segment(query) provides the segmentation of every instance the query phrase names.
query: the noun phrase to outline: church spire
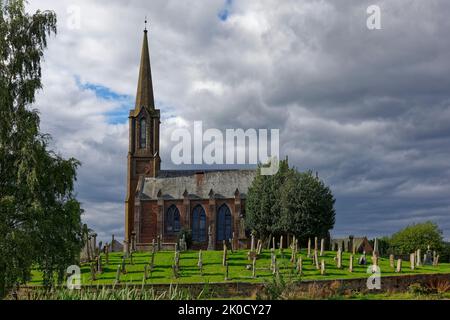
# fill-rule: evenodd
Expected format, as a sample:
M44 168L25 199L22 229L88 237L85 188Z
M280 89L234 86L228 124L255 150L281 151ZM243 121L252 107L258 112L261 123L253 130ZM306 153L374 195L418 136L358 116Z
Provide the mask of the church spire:
M145 26L141 57L139 76L136 100L135 111L139 110L143 107L147 107L149 109L155 109L153 90L150 60L148 43L147 32L147 20Z

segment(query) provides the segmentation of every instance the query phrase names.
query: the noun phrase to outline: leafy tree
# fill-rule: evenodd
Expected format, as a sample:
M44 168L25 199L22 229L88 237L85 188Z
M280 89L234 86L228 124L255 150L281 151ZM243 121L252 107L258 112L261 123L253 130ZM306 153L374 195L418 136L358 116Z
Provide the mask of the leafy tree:
M245 221L247 228L257 232L262 239L268 239L272 236L278 236L282 233L281 218L281 205L280 201L282 185L284 184L289 171L287 161L280 161L280 165L278 173L272 176L267 176L261 175L261 168L258 169L258 173L248 191L246 202L246 210Z
M259 171L249 190L246 201L246 226L250 229L256 231L261 238L266 239L271 236L278 236L284 234L295 235L299 240L304 241L309 237L329 237L329 230L333 228L335 221L334 198L330 189L310 172L302 173L293 168L289 168L287 160L280 162L280 169L278 173L272 176L262 176Z
M335 221L335 213L334 206L335 200L331 191L325 184L310 172L303 173L291 168L289 177L282 189L281 199L282 227L283 232L295 235L300 241L304 242L309 238L317 237L322 238L329 238L329 231L333 228Z
M35 93L41 89L41 60L47 44L47 37L56 33L56 15L49 11L38 11L31 15L25 12L24 0L0 1L0 198L0 297L4 296L16 283L25 282L30 279L30 270L34 264L43 271L45 284L49 285L53 283L54 275L58 275L58 280L62 281L66 267L75 262L82 246L81 221L81 209L73 194L74 183L79 162L74 159L66 160L48 149L50 137L40 133L40 122L38 112L29 108L35 100Z
M441 251L443 248L443 239L442 232L435 223L429 221L424 223L413 224L394 234L392 236L390 240L390 244L393 251L397 254L409 254L419 249L423 252L427 251L428 244L432 250Z

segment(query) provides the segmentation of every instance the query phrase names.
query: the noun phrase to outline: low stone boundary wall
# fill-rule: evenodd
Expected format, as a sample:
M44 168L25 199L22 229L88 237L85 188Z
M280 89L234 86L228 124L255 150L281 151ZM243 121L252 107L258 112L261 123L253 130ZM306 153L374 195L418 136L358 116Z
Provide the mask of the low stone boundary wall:
M381 290L367 290L367 278L347 279L319 280L306 280L294 283L289 289L291 293L307 293L313 291L317 292L323 290L338 292L355 291L364 293L371 292L405 292L411 284L418 283L424 286L428 285L433 282L447 281L450 282L450 274L423 274L419 275L409 275L389 276L381 278ZM258 292L264 289L265 284L261 283L230 282L228 283L211 283L173 284L172 289L176 287L180 290L188 290L193 297L197 297L205 288L208 292L208 296L219 298L240 297L256 297ZM119 290L125 288L129 288L142 289L142 285L132 285L123 283L115 286L111 285L89 285L83 286L81 290L95 291L100 288ZM171 284L146 284L143 289L149 289L153 288L158 294L169 290ZM20 288L20 294L26 296L27 292L35 290L42 290L42 287L35 287L29 286Z

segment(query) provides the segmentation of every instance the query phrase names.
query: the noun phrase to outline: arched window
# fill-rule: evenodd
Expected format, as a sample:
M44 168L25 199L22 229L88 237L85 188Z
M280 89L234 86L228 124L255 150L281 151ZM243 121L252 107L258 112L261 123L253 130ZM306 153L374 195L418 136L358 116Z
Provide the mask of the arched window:
M140 148L142 149L146 148L147 140L147 130L145 117L140 120L140 132L139 136Z
M192 240L196 242L205 242L206 240L206 215L205 211L201 205L199 205L194 208L192 218Z
M180 214L178 209L174 204L167 209L165 222L165 226L166 232L171 233L179 232L180 230Z
M232 219L231 212L228 206L224 204L219 209L217 215L217 240L220 241L226 240L227 241L232 238Z

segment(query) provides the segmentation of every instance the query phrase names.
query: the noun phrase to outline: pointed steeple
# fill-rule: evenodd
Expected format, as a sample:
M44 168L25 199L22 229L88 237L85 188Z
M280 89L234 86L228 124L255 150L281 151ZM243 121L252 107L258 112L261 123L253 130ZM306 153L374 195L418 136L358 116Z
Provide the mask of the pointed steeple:
M155 108L153 90L151 70L150 61L148 41L147 34L148 33L147 28L145 28L142 49L140 67L138 85L136 99L135 111L139 111L142 107L146 107L151 110Z

